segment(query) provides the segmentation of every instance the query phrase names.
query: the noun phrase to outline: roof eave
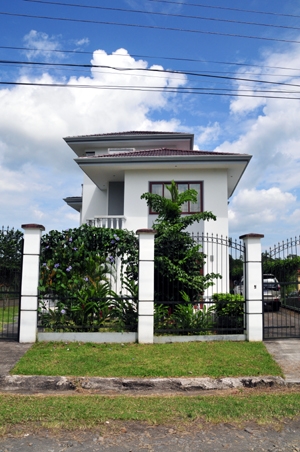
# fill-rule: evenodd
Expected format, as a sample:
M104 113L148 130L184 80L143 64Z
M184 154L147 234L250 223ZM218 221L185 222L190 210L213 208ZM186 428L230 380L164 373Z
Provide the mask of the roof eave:
M182 156L178 155L158 156L143 156L133 157L135 156L127 157L99 157L95 156L91 157L75 158L74 161L81 166L88 164L115 164L134 163L157 162L161 163L166 162L166 163L170 162L191 163L195 162L199 163L204 162L209 162L216 163L220 162L235 163L247 163L247 165L253 156L246 154L237 155L231 154L233 155L196 155Z

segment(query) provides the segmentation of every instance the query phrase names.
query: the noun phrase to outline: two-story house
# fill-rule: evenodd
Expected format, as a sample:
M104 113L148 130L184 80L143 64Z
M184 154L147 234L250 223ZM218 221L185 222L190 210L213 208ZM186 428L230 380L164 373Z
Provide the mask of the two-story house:
M187 203L183 208L185 215L206 210L215 213L217 221L202 222L191 227L191 231L228 236L228 200L232 195L251 158L251 155L211 152L194 150L194 135L186 133L148 132L137 131L72 137L64 138L76 155L75 161L84 172L82 196L64 198L65 202L80 213L80 224L85 223L101 227L125 228L133 231L143 228L151 228L157 215L148 208L145 200L139 199L145 191L168 196L165 186L173 180L178 184L179 192L191 188L198 191L197 203Z

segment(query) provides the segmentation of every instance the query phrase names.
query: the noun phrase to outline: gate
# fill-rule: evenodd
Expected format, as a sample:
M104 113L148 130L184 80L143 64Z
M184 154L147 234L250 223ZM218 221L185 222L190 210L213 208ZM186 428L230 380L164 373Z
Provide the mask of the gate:
M0 340L19 340L19 317L20 301L21 281L22 265L23 237L22 232L7 228L7 229L2 228L0 231Z
M159 335L237 335L245 334L246 329L245 302L243 295L245 288L243 282L243 269L245 261L245 249L244 244L218 235L198 234L186 235L178 237L174 236L164 239L164 247L160 246L155 249L155 257L154 300L155 304L154 327L154 334Z
M274 248L264 252L262 256L263 290L263 301L264 339L296 338L300 337L300 258L299 254L300 238L290 239L275 246Z

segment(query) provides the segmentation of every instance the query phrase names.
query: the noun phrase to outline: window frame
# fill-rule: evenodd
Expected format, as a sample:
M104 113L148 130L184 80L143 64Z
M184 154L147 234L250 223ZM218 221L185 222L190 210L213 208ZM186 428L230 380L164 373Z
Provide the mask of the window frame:
M188 203L188 211L186 212L181 212L181 215L190 215L196 213L202 213L203 211L203 181L175 181L176 186L178 187L178 184L187 184L189 189L190 185L193 184L199 184L201 193L200 194L200 211L195 211L191 212L190 210L190 206L191 202L189 200ZM152 193L152 186L161 184L163 188L163 192L162 190L163 195L161 196L164 196L165 185L171 185L171 181L152 181L154 182L149 182L149 193ZM149 214L152 215L158 215L158 213L153 211L152 210L150 206L149 210Z

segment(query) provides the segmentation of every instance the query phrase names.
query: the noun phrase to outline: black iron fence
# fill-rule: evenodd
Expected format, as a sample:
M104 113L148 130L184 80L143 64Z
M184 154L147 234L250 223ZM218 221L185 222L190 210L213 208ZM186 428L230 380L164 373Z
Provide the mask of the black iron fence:
M19 322L19 314L22 266L22 253L23 245L22 232L7 228L2 227L0 231L0 339L7 339L18 340Z
M53 294L48 294L39 297L38 330L48 332L129 332L136 332L138 319L137 308L138 299L128 296L120 296L100 298L98 297L64 297Z
M300 238L295 237L282 242L267 250L262 254L263 278L263 296L264 318L264 338L268 339L300 337L300 257L299 252L300 242Z
M245 257L244 245L240 242L217 236L201 234L189 235L185 237L171 237L162 251L160 241L155 246L155 305L154 328L155 334L181 334L185 335L194 334L200 335L213 334L243 334L246 328L245 317L245 301L241 292L234 293L234 286L241 282L243 274L243 265Z

